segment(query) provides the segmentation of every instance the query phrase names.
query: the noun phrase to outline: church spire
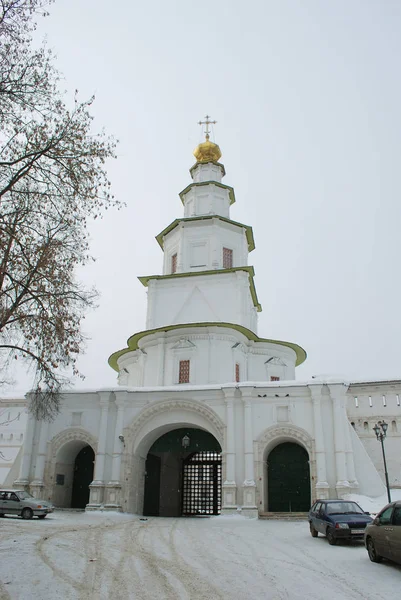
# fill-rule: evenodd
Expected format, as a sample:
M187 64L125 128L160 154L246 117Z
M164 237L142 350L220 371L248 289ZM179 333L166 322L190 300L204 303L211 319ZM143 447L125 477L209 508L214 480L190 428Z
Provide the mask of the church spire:
M193 153L198 163L218 162L222 155L221 151L218 145L210 141L210 134L209 125L216 124L218 121L210 121L211 117L207 114L204 121L199 121L198 124L202 126L205 125L205 135L206 141L198 145L195 149Z

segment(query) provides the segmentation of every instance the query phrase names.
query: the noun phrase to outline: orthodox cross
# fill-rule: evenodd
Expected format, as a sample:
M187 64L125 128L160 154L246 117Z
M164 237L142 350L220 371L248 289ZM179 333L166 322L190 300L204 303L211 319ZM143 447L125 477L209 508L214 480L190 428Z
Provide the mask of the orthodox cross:
M198 124L201 125L206 125L205 133L205 137L207 141L209 140L210 136L210 134L209 125L218 123L216 122L218 121L211 121L210 118L212 118L208 115L207 115L203 118L205 118L205 121L199 121Z

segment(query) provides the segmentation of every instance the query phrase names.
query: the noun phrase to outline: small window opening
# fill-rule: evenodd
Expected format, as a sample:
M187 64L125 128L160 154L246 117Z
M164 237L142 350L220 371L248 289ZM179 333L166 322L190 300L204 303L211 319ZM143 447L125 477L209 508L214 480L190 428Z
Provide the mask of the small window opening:
M223 268L225 269L234 267L233 266L233 249L223 248Z
M177 253L176 253L171 256L171 274L176 273L177 269Z
M355 422L351 422L351 426L355 429Z
M369 430L369 426L368 422L365 421L363 425L364 427L364 431L368 432Z
M393 420L392 423L392 432L395 433L397 432L397 424L395 420Z
M179 363L179 382L180 384L185 383L189 383L190 379L189 380L190 374L190 361L188 360L181 360Z

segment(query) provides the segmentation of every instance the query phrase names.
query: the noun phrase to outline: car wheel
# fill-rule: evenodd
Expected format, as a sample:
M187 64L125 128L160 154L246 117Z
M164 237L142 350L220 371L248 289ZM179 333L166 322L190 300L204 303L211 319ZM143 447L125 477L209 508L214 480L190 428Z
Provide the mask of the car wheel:
M33 510L27 507L23 509L21 513L22 518L27 520L33 518Z
M312 523L310 523L310 532L313 538L314 536L314 538L318 537L318 532L314 527Z
M45 515L38 515L39 520L40 519L43 519L47 516Z
M337 540L332 529L330 528L329 528L326 533L326 536L329 544L331 545L335 545L337 544Z
M378 555L375 548L374 543L372 538L368 538L367 545L368 554L371 561L374 562L378 563L382 561L382 556Z

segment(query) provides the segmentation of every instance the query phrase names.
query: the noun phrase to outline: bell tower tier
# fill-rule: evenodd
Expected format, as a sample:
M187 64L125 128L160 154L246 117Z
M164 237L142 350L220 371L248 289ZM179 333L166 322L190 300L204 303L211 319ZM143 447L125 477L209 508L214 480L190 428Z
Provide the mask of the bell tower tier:
M230 209L235 200L234 188L221 183L226 171L220 161L221 151L218 145L210 141L209 125L213 122L206 117L205 141L198 145L194 152L197 163L189 170L193 181L179 195L184 207L184 217L176 219L155 237L164 253L162 274L138 277L148 291L146 330L129 338L127 348L113 354L108 363L119 372L119 384L134 386L162 386L186 383L199 385L249 380L294 379L295 367L306 359L305 351L295 344L259 338L257 334L258 314L262 309L257 296L254 280L254 268L248 264L248 254L255 249L252 227L230 219Z

